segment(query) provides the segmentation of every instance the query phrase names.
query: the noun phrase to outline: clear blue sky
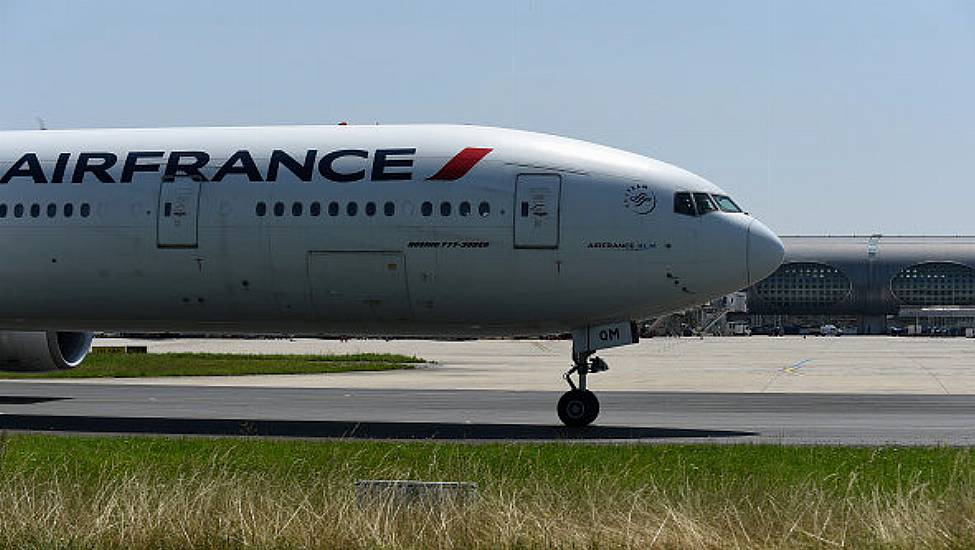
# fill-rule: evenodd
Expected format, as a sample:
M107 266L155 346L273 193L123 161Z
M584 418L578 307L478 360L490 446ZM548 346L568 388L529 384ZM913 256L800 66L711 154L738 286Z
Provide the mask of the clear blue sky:
M716 182L781 234L902 233L975 234L975 1L812 1L580 2L531 0L479 2L378 2L36 1L0 0L0 129L33 128L38 115L52 128L357 122L368 123L454 122L506 126L565 135L615 146L678 164Z

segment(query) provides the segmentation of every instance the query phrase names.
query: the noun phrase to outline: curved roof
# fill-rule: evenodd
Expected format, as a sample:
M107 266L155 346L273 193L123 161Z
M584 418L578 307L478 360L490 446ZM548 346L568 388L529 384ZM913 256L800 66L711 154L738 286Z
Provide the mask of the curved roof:
M893 236L871 235L869 236L785 236L781 237L786 249L785 262L804 261L850 264L869 261L887 264L892 263L907 265L927 261L947 261L965 264L975 267L975 236Z

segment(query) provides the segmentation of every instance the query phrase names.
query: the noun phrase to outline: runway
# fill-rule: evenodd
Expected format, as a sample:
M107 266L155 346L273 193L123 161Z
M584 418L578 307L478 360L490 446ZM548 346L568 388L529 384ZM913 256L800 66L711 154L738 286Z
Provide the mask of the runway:
M574 431L559 426L553 409L560 392L526 391L235 387L219 386L91 384L0 381L0 430L130 434L225 435L330 438L427 439L481 441L588 441L611 442L824 444L857 445L975 445L975 395L892 395L792 393L636 392L618 391L599 393L603 411L596 426Z

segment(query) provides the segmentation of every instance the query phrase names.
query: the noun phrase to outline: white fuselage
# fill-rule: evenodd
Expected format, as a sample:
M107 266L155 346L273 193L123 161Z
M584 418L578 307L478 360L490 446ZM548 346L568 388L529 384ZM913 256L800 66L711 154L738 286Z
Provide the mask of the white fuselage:
M314 333L340 335L516 335L566 331L582 326L654 316L697 304L756 282L779 266L782 245L763 225L744 213L714 212L696 217L674 213L674 194L681 191L725 194L712 184L684 170L634 154L565 138L494 128L430 125L41 131L0 133L0 329Z

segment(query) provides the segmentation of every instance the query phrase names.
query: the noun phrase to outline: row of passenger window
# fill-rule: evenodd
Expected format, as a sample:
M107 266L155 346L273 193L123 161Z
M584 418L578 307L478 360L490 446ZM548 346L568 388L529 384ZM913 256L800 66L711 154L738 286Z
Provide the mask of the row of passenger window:
M348 217L357 216L360 210L359 203L354 201L346 203L343 209L339 202L332 201L324 208L329 216L339 216L343 211ZM264 217L271 213L276 217L284 216L288 208L284 202L275 202L271 208L264 202L258 202L255 207L255 216ZM473 207L471 203L463 200L458 206L457 211L460 216L467 217L472 214ZM307 209L309 215L314 217L321 216L323 212L323 204L319 202L311 202ZM366 216L371 217L377 215L378 207L376 202L369 201L365 203L362 210ZM453 212L453 203L446 201L440 203L438 209L440 216L451 216ZM382 204L383 215L390 218L396 214L396 203L388 201ZM304 215L305 205L301 202L293 202L290 206L290 214L295 217ZM428 201L422 203L420 209L421 216L428 217L434 214L434 204ZM477 212L482 218L490 215L491 207L488 202L482 201L477 208Z
M28 207L23 204L16 204L11 207L4 203L0 203L0 218L7 218L9 214L14 218L24 218L26 213L32 218L37 218L41 217L42 209L41 205L36 203L32 204ZM74 216L75 212L75 203L64 203L60 209L61 215L66 218L70 218ZM52 203L48 203L44 209L47 217L52 218L58 216L59 212L58 204ZM91 211L91 207L89 203L81 203L78 209L78 213L81 217L86 218L90 216Z
M287 208L284 202L275 202L270 210L276 218L285 215ZM308 215L315 217L322 215L323 209L322 202L312 202L308 208ZM305 205L301 202L293 202L290 207L290 214L296 217L304 215ZM267 216L270 211L266 202L258 202L255 207L255 216L262 217ZM334 201L327 204L327 213L331 216L338 216L341 211L341 205ZM358 215L359 207L358 203L352 202L346 204L346 215L353 216ZM367 202L364 209L367 216L375 216L377 212L377 204L373 202ZM387 201L383 206L384 215L389 216L395 215L395 204Z

